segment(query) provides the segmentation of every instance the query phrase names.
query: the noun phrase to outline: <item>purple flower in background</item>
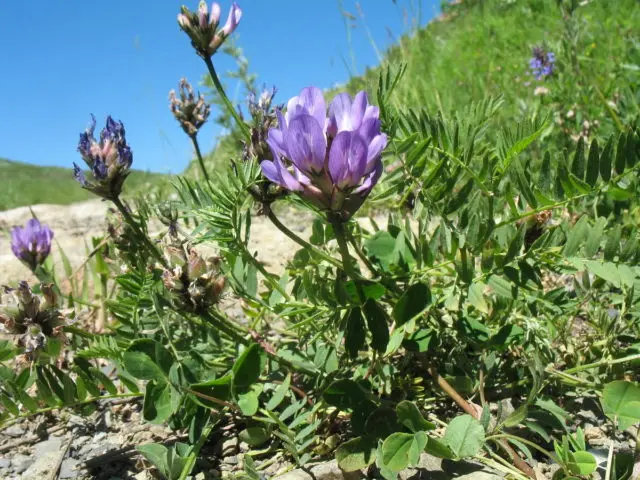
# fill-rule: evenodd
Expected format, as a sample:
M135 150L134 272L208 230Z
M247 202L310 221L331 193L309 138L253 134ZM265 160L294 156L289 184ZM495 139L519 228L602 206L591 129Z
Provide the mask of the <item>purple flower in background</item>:
M555 67L555 54L552 52L548 52L542 47L534 47L532 53L532 57L530 60L529 64L532 74L539 80L552 74Z
M302 90L300 95L289 100L286 113L276 111L279 127L270 129L267 141L272 151L273 161L265 160L261 162L262 173L271 181L290 191L296 191L319 207L338 215L344 222L357 211L381 176L383 168L381 154L387 144L387 136L380 131L379 108L369 104L366 92L362 91L353 98L346 93L338 94L330 104L328 114L322 92L317 87L309 87Z
M92 114L89 127L81 133L78 145L78 150L90 170L94 180L89 182L78 165L74 163L74 177L83 187L104 198L109 199L117 198L121 192L124 181L130 172L130 168L133 160L132 152L126 140L123 122L113 120L111 116L107 117L105 126L100 133L99 140L94 137L96 122Z
M50 252L53 235L53 231L48 226L40 224L38 220L34 218L28 221L25 227L15 227L11 233L11 247L15 256L26 264L33 271L45 261Z
M233 33L237 27L242 16L242 11L235 1L231 7L227 20L223 27L219 29L219 25L221 14L221 8L219 4L214 2L209 10L206 2L201 0L197 12L192 12L182 5L181 12L177 18L180 28L187 33L191 40L193 46L201 57L206 58L211 57L219 48L229 35Z

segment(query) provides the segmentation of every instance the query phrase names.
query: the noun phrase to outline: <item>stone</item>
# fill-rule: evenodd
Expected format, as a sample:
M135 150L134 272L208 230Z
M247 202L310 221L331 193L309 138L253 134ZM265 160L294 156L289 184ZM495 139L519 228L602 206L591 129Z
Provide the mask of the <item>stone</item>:
M35 444L34 449L34 455L37 457L43 456L49 453L55 453L60 451L62 447L63 441L63 437L56 437L52 436L48 440Z
M0 469L9 469L11 465L11 460L7 458L0 458Z
M23 476L24 479L35 479L43 477L45 478L55 476L51 473L58 468L61 457L66 453L61 449L56 452L51 452L38 456L32 464L24 471Z
M19 474L25 471L31 465L35 462L35 458L31 456L28 456L20 454L17 454L12 457L11 462L11 467L14 472Z
M14 437L20 437L24 435L25 433L24 429L16 425L13 425L4 430L3 431L2 433L9 436Z
M361 471L353 472L344 472L339 468L336 460L332 460L332 461L316 465L310 468L310 472L300 469L293 470L281 476L275 477L279 480L355 480L365 478Z
M78 460L70 458L66 458L62 463L60 469L58 478L61 480L67 479L71 479L76 478L79 474L78 469L79 471L81 462Z

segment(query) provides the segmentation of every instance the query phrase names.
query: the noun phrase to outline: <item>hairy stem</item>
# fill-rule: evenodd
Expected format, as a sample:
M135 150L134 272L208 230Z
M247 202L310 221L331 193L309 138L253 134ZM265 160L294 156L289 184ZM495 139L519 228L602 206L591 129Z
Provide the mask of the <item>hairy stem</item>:
M289 238L307 250L314 255L316 255L328 262L337 267L342 267L341 263L336 259L318 249L298 236L284 225L280 221L270 208L267 215L272 223Z
M214 66L210 57L205 57L204 59L213 82L216 89L223 100L228 111L232 116L245 137L249 140L251 135L249 129L244 121L240 117L238 113L226 94L217 74Z
M119 198L120 197L116 197L111 200L123 216L125 220L134 230L138 236L148 248L150 253L166 268L169 268L167 260L162 256L160 252L143 231Z
M191 140L196 153L197 158L203 175L207 183L211 184L210 178L206 169L201 151L199 145L197 138L197 133L189 136Z

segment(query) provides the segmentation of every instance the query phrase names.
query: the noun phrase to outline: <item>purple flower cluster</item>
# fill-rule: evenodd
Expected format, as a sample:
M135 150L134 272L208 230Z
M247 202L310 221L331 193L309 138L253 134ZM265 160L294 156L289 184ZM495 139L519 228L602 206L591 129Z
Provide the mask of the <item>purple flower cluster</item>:
M555 54L552 52L548 52L542 47L533 47L532 56L529 63L532 74L539 80L552 74L555 67Z
M88 181L79 166L74 163L74 177L83 187L106 199L113 199L118 197L121 192L122 185L129 173L133 158L131 149L127 143L123 123L114 121L111 116L107 116L105 128L101 131L99 141L94 136L96 121L92 114L89 128L84 132L80 134L78 149L84 161L90 168L94 181Z
M37 219L33 218L28 221L25 227L15 227L11 233L11 248L15 256L26 264L33 271L45 261L50 252L53 235L53 231L47 226L40 223Z
M378 107L369 104L366 92L361 91L352 99L348 93L338 94L329 105L328 117L323 93L317 87L308 87L288 102L286 114L276 110L279 127L270 129L267 142L272 152L273 160L265 160L261 162L262 173L272 182L288 190L297 192L322 209L331 212L345 222L357 211L379 179L383 169L381 154L387 144L387 136L382 133Z
M197 12L191 12L184 5L181 9L181 13L177 17L178 23L183 31L188 34L194 47L200 56L207 58L211 57L220 47L226 39L237 27L242 16L242 11L235 1L231 7L226 23L221 29L218 28L221 14L221 7L217 2L213 2L210 10L205 1L201 0Z

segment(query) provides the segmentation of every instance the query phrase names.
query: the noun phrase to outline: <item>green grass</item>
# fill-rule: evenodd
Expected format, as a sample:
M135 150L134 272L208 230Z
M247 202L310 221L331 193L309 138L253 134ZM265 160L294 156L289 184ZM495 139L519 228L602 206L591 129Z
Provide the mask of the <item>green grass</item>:
M71 169L56 167L46 167L0 159L0 178L4 179L0 193L0 211L11 209L17 207L42 203L55 204L68 204L86 200L97 197L82 188L74 179ZM125 194L134 194L144 187L160 185L167 181L167 175L138 171L133 171L125 183Z

